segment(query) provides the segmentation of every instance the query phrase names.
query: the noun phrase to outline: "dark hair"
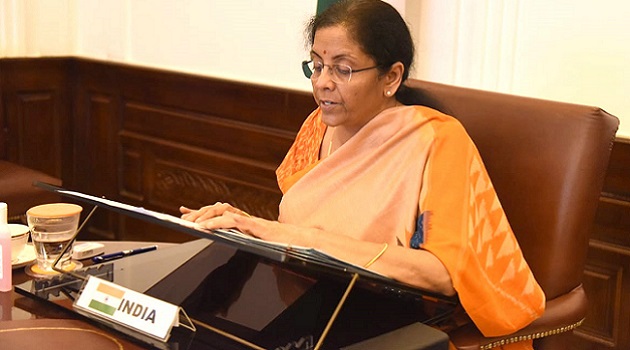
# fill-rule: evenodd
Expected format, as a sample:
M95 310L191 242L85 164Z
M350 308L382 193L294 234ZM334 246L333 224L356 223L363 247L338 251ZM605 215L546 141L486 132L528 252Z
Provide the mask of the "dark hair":
M311 19L306 28L307 44L312 47L317 29L339 25L343 26L363 50L367 54L373 58L383 74L395 63L400 61L404 66L402 83L408 78L414 56L414 44L408 26L396 9L389 4L379 0L341 0L334 3L323 12ZM402 91L406 89L402 84L397 93Z

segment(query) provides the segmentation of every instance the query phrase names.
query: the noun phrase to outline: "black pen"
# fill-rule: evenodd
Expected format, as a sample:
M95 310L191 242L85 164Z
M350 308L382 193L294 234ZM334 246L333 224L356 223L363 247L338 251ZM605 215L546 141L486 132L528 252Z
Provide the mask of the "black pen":
M134 249L126 250L114 253L93 257L92 260L95 263L99 263L113 260L129 256L143 253L155 250L157 249L157 245L153 245L151 246L143 247Z

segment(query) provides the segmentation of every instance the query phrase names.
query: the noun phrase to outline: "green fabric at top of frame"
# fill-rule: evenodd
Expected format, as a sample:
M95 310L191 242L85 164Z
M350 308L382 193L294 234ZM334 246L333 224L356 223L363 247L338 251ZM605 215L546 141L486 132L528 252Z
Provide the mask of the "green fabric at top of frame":
M317 7L317 14L319 14L322 12L332 4L338 0L318 0Z

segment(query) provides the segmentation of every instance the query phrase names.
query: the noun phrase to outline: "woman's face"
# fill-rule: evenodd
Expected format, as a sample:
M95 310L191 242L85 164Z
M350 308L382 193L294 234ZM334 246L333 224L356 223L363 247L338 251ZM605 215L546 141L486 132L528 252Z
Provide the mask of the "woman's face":
M370 69L359 72L355 71L375 66L376 62L364 52L356 42L352 40L343 26L333 26L318 29L315 34L311 55L312 60L325 66L319 77L312 81L313 95L322 112L322 120L328 126L345 128L347 132L354 133L380 112L395 103L395 98L386 98L387 87L384 79L380 78L378 69ZM353 71L349 82L333 82L331 67L336 64L342 64L351 67Z

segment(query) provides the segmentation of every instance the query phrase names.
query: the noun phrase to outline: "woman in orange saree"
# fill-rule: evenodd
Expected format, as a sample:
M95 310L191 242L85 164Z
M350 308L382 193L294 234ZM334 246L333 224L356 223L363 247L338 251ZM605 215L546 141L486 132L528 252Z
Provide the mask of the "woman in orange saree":
M278 222L250 217L232 206L220 203L195 210L182 207L182 218L200 223L208 228L236 228L261 239L315 248L336 257L417 287L449 295L457 294L466 313L486 337L509 334L525 326L541 315L544 309L545 297L523 257L476 147L456 119L426 107L401 105L396 96L404 93L404 86L413 58L413 44L407 26L394 8L379 0L351 0L337 2L309 24L310 60L303 63L304 72L312 81L314 97L319 106L306 120L277 172L278 182L283 194ZM505 349L532 349L531 341L506 345Z

